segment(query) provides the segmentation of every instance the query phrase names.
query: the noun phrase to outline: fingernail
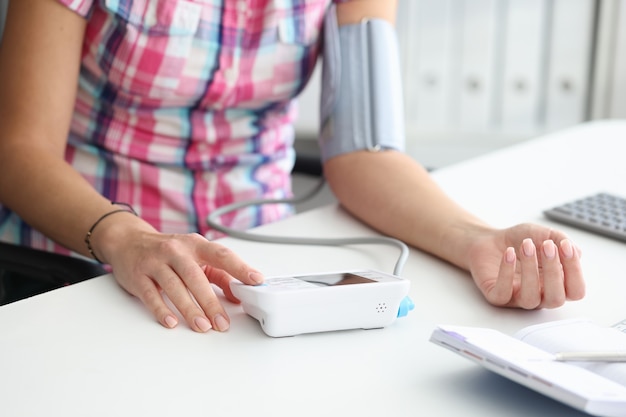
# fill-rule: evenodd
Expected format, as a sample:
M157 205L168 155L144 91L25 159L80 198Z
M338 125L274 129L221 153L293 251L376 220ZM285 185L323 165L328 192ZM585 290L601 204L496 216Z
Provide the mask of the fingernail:
M264 282L264 277L261 273L257 272L252 272L249 274L249 278L256 283L258 283L259 284Z
M573 249L571 242L567 239L565 239L561 241L560 245L564 255L567 258L572 258L574 254Z
M178 323L177 319L170 315L169 315L165 317L164 321L167 327L170 328L174 328Z
M206 332L212 328L211 324L206 318L202 317L196 317L194 320L195 325L203 332Z
M530 257L534 255L535 251L535 247L533 243L532 239L528 238L524 240L522 246L524 255L528 257Z
M222 331L226 331L229 327L229 323L225 318L223 315L219 314L214 317L214 321L217 327L217 330Z
M547 258L551 259L555 257L556 255L556 251L555 246L552 240L547 240L543 242L543 248L544 254Z
M512 264L515 262L516 258L516 256L514 248L510 247L506 249L505 256L505 260L508 264Z

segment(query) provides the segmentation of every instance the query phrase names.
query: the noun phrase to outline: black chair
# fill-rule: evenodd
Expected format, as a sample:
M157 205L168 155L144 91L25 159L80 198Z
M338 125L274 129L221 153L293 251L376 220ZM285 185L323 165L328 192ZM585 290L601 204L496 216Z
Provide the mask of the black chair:
M3 305L65 286L86 280L106 273L107 271L100 265L87 260L56 254L21 246L0 242L0 305Z
M302 138L295 141L294 146L296 157L293 172L295 174L299 174L314 177L321 177L323 174L322 163L321 163L319 146L316 140L309 138Z
M0 0L0 40L1 40L5 22L6 18L7 9L9 0Z

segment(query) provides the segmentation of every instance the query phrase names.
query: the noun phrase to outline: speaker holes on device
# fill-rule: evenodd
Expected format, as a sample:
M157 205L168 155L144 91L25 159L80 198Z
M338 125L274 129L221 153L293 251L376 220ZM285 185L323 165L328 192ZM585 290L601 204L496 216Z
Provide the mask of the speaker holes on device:
M387 311L387 307L386 303L379 303L376 308L377 313L383 313Z

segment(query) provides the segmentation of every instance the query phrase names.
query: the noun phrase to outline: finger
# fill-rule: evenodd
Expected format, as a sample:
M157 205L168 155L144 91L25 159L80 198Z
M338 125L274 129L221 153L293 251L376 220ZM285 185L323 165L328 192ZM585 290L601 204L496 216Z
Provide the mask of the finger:
M549 308L554 308L563 305L565 301L565 292L563 274L563 270L561 265L557 247L552 240L547 240L542 243L541 252L544 291L543 300L543 306Z
M571 300L578 300L583 298L585 294L585 286L580 259L581 252L569 239L565 239L560 242L559 247L560 258L563 268L565 289L566 297Z
M574 248L574 252L577 256L579 260L582 256L582 252L581 248L573 243L568 237L565 233L556 230L552 230L550 237L555 243L558 242L559 248L564 241L565 241ZM561 256L563 259L563 254L561 251Z
M498 306L503 306L509 304L512 299L513 293L513 285L515 274L516 255L513 247L507 247L501 261L498 277L495 286L490 293L488 298L491 303Z
M182 279L171 267L165 266L154 278L158 283L174 305L183 316L188 324L194 331L201 332L206 332L212 328L211 322L207 318L205 314L191 296L190 293Z
M207 262L207 264L215 268L223 270L232 276L245 284L256 285L263 283L264 279L263 275L258 271L248 265L230 249L220 244L209 242L209 244L199 245L201 253L198 254L199 257Z
M518 303L520 307L527 309L533 309L538 307L541 302L541 286L535 245L532 239L528 238L523 240L521 247L521 285Z
M136 284L137 288L134 288L130 293L138 298L149 310L161 325L167 328L173 328L177 326L178 322L176 316L166 304L157 285L152 280L145 276L144 279L137 280Z
M231 275L227 273L223 270L214 268L207 266L204 272L208 280L212 283L218 286L223 292L226 298L230 301L236 303L240 303L240 300L236 298L231 289L230 284L232 281L236 281Z
M189 291L211 322L212 328L219 331L226 331L230 326L229 318L218 298L208 278L205 274L204 270L195 264L190 267L186 264L180 264L176 270L183 279Z

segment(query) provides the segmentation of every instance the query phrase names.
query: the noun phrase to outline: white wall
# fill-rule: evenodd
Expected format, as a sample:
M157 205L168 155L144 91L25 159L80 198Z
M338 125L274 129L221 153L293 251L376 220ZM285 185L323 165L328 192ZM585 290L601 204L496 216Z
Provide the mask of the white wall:
M400 17L398 30L405 58L405 72L404 76L409 150L419 160L430 166L437 166L514 143L521 140L584 121L588 112L595 1L591 0L413 0L400 2Z
M602 0L599 15L600 23L597 35L597 48L593 81L594 88L592 98L592 118L596 119L609 118L626 118L626 0Z

